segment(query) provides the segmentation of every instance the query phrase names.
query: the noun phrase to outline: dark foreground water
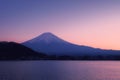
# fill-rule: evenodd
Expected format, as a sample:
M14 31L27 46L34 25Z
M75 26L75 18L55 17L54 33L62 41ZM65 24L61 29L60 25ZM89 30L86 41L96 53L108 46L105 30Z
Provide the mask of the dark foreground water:
M7 61L3 61L1 62L0 63L0 80L120 80L120 62L118 61Z

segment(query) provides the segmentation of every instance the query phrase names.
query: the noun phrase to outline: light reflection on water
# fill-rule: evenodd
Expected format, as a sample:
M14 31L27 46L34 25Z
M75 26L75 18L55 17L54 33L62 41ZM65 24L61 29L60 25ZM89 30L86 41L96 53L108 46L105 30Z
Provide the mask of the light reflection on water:
M120 80L120 62L118 61L7 61L1 61L0 64L0 80Z

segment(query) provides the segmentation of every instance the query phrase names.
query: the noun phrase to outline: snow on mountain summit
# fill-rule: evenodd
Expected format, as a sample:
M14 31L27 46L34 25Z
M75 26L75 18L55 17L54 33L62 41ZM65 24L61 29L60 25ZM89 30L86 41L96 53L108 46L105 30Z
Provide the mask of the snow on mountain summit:
M59 42L57 43L62 42L63 42L65 41L61 39L53 34L49 32L45 32L47 33L44 33L40 35L39 36L32 39L26 42L33 43L43 43L43 42L47 44L54 42Z

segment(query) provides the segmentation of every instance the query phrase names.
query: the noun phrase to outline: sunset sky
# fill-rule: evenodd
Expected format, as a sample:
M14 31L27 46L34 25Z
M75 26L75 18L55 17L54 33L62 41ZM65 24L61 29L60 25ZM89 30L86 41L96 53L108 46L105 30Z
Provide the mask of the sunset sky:
M35 37L45 32L51 32L56 35L67 41L77 44L81 45L85 45L104 49L113 49L120 50L120 0L0 0L0 41L13 41L18 42L20 43Z

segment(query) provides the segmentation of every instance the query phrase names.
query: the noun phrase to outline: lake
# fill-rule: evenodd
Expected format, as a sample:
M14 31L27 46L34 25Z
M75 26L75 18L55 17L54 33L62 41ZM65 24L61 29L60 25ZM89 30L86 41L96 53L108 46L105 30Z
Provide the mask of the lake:
M118 61L1 61L0 64L0 80L120 80L120 62Z

